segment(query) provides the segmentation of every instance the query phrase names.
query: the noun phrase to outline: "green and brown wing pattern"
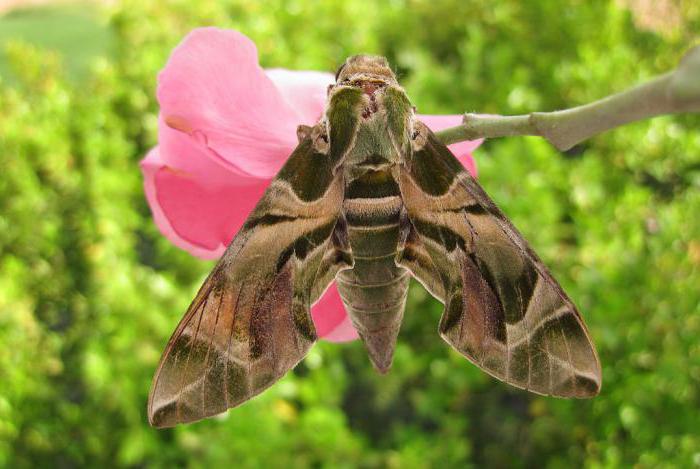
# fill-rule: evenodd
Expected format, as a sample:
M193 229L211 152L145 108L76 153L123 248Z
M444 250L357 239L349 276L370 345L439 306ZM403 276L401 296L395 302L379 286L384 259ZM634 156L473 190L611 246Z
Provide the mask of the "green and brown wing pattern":
M402 240L397 262L409 269L428 290L446 305L439 327L441 336L458 351L491 375L510 384L541 394L565 397L591 397L599 392L601 381L600 364L584 324L575 306L515 228L445 146L421 122L417 122L413 151L403 164L400 174L401 193L406 211L402 228Z
M311 138L306 138L296 149L199 291L169 342L154 378L149 400L148 414L151 425L162 427L193 421L217 414L240 404L268 388L301 360L317 338L310 314L310 305L318 299L338 271L352 265L344 220L341 215L344 186L341 174L334 174L333 165L328 156L315 150Z

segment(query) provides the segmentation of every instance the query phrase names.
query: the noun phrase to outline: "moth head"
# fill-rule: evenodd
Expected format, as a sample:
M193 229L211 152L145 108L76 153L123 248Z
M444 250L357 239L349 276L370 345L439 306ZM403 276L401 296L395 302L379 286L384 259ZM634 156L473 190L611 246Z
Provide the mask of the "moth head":
M389 66L388 62L384 57L367 55L356 55L348 58L342 66L338 70L336 74L336 84L341 85L356 86L360 87L364 84L368 83L387 84L397 84L396 77Z

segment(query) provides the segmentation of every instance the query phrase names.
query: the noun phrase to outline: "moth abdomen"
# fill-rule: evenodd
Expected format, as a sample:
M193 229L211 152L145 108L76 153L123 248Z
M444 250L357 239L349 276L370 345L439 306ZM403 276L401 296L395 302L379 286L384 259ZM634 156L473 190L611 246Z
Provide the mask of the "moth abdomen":
M337 286L353 325L365 344L372 362L377 370L382 373L387 372L391 366L396 342L403 317L407 295L410 276L407 270L398 267L403 271L383 284L364 284L347 281L347 277L357 279L356 275L350 275L350 271L340 272L337 278Z
M390 369L396 340L403 316L410 274L408 270L395 264L395 260L399 238L399 218L403 206L398 193L398 186L388 171L370 171L362 177L351 182L347 187L343 210L347 221L348 239L353 250L354 268L339 272L336 278L339 291L353 324L366 346L371 360L378 371L384 373Z

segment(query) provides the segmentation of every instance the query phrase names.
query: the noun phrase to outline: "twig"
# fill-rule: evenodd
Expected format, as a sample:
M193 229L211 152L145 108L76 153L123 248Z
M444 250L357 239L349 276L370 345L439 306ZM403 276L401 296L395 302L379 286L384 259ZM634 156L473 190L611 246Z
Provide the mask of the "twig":
M443 143L448 144L481 138L529 135L542 136L560 150L567 150L578 143L604 131L632 122L664 114L687 112L700 112L700 46L696 46L687 52L675 70L655 78L645 83L597 101L570 109L552 112L534 112L526 115L508 116L473 114L465 114L462 125L446 129L435 134Z

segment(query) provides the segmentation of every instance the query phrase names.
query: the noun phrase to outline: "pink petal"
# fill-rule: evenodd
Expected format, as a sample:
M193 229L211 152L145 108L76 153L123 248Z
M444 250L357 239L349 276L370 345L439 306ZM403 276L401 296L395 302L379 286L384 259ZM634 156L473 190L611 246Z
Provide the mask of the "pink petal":
M159 77L157 94L163 119L169 126L192 136L212 150L211 155L237 172L265 179L273 178L296 144L296 126L305 120L307 108L296 111L258 64L257 50L252 41L237 31L212 28L201 28L193 31L175 48Z
M168 165L161 154L160 147L155 147L141 163L144 179L145 193L156 223L161 232L174 244L198 257L209 259L217 259L221 255L252 210L269 183L269 180L250 180L243 186L241 178L231 173L229 184L221 184L221 167L200 154L193 152L194 147L184 147L184 151L189 150L191 159L198 162L199 174ZM206 178L207 171L214 176L210 179Z
M348 316L336 287L335 282L333 282L319 300L311 309L311 314L319 337L332 342L344 342L356 339L359 337Z
M475 162L471 153L482 144L484 139L477 140L460 142L448 146L473 177L477 177L477 170ZM442 130L446 128L456 126L462 123L463 115L418 115L419 119L435 132Z
M326 102L328 86L335 82L334 76L328 72L305 71L293 71L282 69L267 69L266 73L292 108L303 118L298 124L304 124L311 125L316 123L323 113Z

